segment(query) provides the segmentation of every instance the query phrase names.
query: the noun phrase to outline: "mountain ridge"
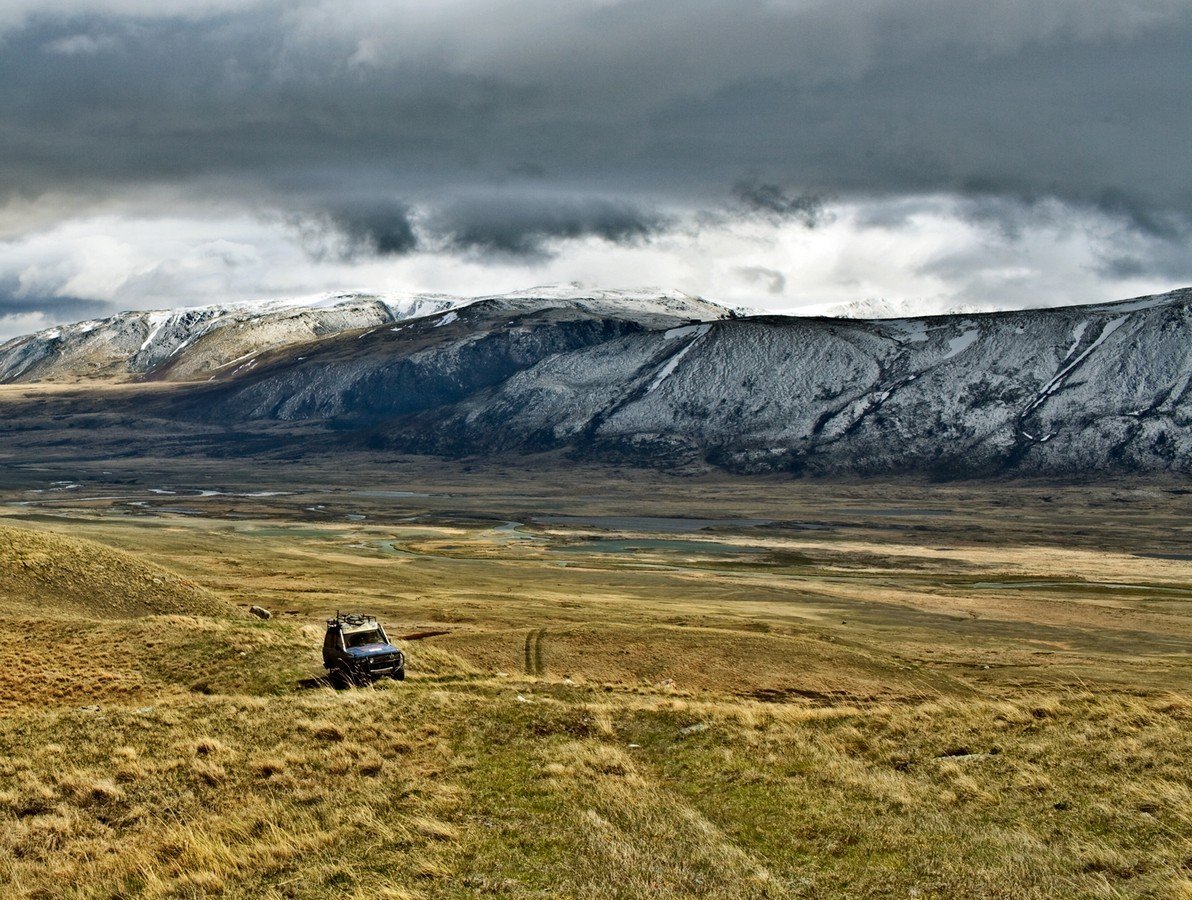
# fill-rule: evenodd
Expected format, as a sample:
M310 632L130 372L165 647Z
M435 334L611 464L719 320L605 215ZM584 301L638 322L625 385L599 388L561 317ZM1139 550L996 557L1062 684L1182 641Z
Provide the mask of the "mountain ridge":
M230 303L156 310L129 310L104 318L57 326L0 342L0 384L41 381L77 381L147 377L154 380L199 381L255 354L275 348L305 343L331 334L396 323L487 301L554 303L634 303L644 308L664 309L668 306L702 308L712 317L727 308L679 292L660 289L621 290L587 289L578 284L539 287L502 294L467 297L436 293L333 292L302 297L236 301Z
M158 417L232 430L300 427L346 446L448 456L519 454L561 450L575 458L671 468L706 464L737 472L786 472L826 476L916 473L948 477L980 477L1005 473L1048 476L1119 472L1192 474L1192 288L1166 294L1052 309L872 320L739 314L695 297L614 292L540 296L534 291L479 298L425 315L338 331L255 351L245 360L217 368L149 405ZM142 376L151 380L179 380L171 362ZM288 439L288 452L302 453L302 440Z

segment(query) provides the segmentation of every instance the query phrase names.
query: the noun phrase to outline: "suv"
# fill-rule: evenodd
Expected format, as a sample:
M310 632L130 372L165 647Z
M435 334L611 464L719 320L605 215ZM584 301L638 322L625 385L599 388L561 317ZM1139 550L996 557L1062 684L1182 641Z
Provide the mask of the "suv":
M383 628L373 616L357 615L344 615L337 613L336 618L328 620L323 647L323 662L333 681L343 684L369 684L382 677L390 677L396 680L405 680L405 657L401 650L391 644Z

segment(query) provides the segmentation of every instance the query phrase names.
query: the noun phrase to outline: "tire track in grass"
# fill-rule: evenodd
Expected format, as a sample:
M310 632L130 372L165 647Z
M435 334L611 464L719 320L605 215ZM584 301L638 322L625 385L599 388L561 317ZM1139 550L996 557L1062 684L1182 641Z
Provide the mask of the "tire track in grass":
M542 644L544 633L542 629L532 629L527 633L524 646L524 667L526 675L544 675L544 658Z

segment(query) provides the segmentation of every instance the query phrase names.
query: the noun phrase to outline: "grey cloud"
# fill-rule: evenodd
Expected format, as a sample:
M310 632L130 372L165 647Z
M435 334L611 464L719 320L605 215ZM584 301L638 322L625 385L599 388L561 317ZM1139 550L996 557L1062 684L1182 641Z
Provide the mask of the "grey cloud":
M288 210L283 208L279 217L309 257L317 261L335 260L349 261L365 257L398 257L419 250L420 241L413 222L413 212L408 204L401 201L382 198L343 197L330 200L314 201L313 205L292 208L303 203L301 198L295 198Z
M371 182L399 195L460 184L485 185L529 164L559 185L708 198L752 168L766 184L814 184L832 192L964 191L973 184L999 185L1001 190L1093 201L1111 191L1147 208L1192 208L1192 193L1177 151L1192 138L1186 83L1191 77L1192 9L1176 4L1133 4L1152 15L1127 17L1112 4L1057 3L1043 14L1024 4L995 13L975 1L943 5L925 0L813 6L746 0L735 3L647 1L559 10L532 3L542 16L533 40L500 24L497 4L473 3L453 19L395 4L391 15L360 4L297 3L286 15L261 7L201 19L147 19L106 15L35 20L5 36L0 75L14 88L0 97L0 152L6 189L36 191L62 181L232 181L236 190L310 190L331 180L356 192ZM42 52L49 44L89 40L120 41L119 50L63 57ZM372 64L352 64L365 40L377 41Z
M331 210L330 219L342 232L347 239L352 252L364 252L379 256L399 256L417 249L418 241L410 215L410 208L402 203L373 200L354 203L341 203Z
M736 271L749 282L761 284L768 293L777 295L782 293L786 286L787 280L783 273L774 269L758 266L740 267Z
M1151 236L1166 239L1186 239L1192 231L1192 222L1185 211L1167 210L1150 206L1140 199L1120 189L1113 188L1103 191L1095 201L1095 206L1102 212L1125 219L1139 230Z
M881 0L828 4L775 0L638 0L632 3L466 2L447 4L315 0L155 5L143 0L24 0L19 14L1 16L0 202L53 192L112 198L158 184L181 195L289 211L323 253L397 255L418 249L420 239L459 252L535 258L557 240L593 234L617 242L644 241L667 223L648 209L716 207L735 184L734 202L755 214L819 224L823 203L789 186L806 184L839 199L948 193L974 200L973 215L995 219L1012 235L1021 215L1040 216L1050 198L1106 211L1159 240L1170 239L1192 213L1192 188L1182 150L1192 144L1192 6L1177 0L1052 0L1047 4ZM361 203L360 197L399 197L403 203Z
M90 55L114 49L119 46L119 42L109 35L83 34L74 34L51 40L41 48L46 52L65 56Z
M802 223L805 227L813 228L823 223L827 214L825 210L824 201L817 195L809 193L790 194L777 185L762 183L755 177L738 181L733 188L733 196L750 210L775 216L781 219L791 219Z
M1103 277L1117 279L1161 278L1177 284L1192 284L1192 256L1188 252L1192 231L1187 229L1168 238L1147 238L1136 233L1123 235L1120 241L1111 243L1102 250L1097 265L1097 274Z
M34 314L42 314L52 321L78 320L103 317L111 314L111 307L102 301L74 296L67 296L32 294L22 291L17 283L9 279L0 279L0 317Z
M666 227L667 219L661 215L624 203L602 199L534 198L487 197L456 201L431 215L427 224L437 239L458 250L512 257L538 258L548 254L551 240L594 236L614 243L629 244L640 242Z
M551 255L551 241L590 237L625 245L643 242L670 224L665 216L621 202L589 197L540 196L505 193L453 198L437 204L415 208L403 202L384 200L336 200L315 211L292 213L285 218L308 254L315 259L399 256L417 251L460 252L476 256L493 256L539 261Z

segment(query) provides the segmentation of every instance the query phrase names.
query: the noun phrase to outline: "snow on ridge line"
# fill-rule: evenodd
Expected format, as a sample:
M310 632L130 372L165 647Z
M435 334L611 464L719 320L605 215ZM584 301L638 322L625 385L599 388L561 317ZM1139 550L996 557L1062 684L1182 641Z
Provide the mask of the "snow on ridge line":
M334 291L288 297L229 301L225 303L152 310L126 310L107 317L56 326L0 341L0 349L39 340L52 341L92 335L106 326L115 327L134 317L143 317L151 332L138 352L148 352L163 323L189 313L207 313L208 328L223 327L225 317L234 319L290 311L328 309L360 303L382 304L395 321L424 317L490 300L518 300L621 302L666 305L701 305L745 317L768 316L787 318L827 317L859 321L893 321L909 319L1019 312L1023 313L1081 309L1094 314L1131 313L1192 300L1192 287L1123 300L1057 307L1016 307L978 308L971 306L916 307L909 301L854 301L850 303L818 304L779 311L755 309L738 304L734 306L669 289L653 288L621 289L589 288L575 282L569 284L540 286L506 293L463 296L431 292L375 292L362 290Z
M329 310L364 302L380 303L395 321L435 314L475 302L472 298L461 298L438 294L384 294L335 292L301 297L254 300L231 301L227 303L153 310L125 310L104 318L59 325L0 341L0 348L36 340L49 341L84 336L100 337L106 329L118 328L127 322L142 320L149 332L135 353L149 352L168 325L171 330L189 314L203 314L203 333L254 317L289 312L299 313L305 310Z
M872 299L833 303L821 303L786 309L780 312L761 312L756 314L797 318L821 317L865 321L889 321L911 319L1017 313L1034 313L1082 310L1089 313L1113 314L1138 312L1192 300L1192 288L1178 288L1170 291L1119 300L1073 304L1034 306L1025 306L1014 304L998 304L983 306L968 304L949 304L931 301L916 302L908 300L895 301Z
M187 314L205 314L209 322L229 316L238 317L307 310L327 310L356 303L378 303L387 309L395 321L433 315L490 300L540 299L550 301L659 302L681 304L699 303L728 310L727 306L672 290L651 288L633 289L586 289L577 283L567 285L544 286L500 294L456 295L438 292L378 292L362 290L334 291L286 297L256 298L165 309L137 309L123 310L106 317L55 326L0 342L0 347L16 341L31 339L53 340L65 336L82 336L136 317L143 317L151 332L139 351L147 351L163 325Z

